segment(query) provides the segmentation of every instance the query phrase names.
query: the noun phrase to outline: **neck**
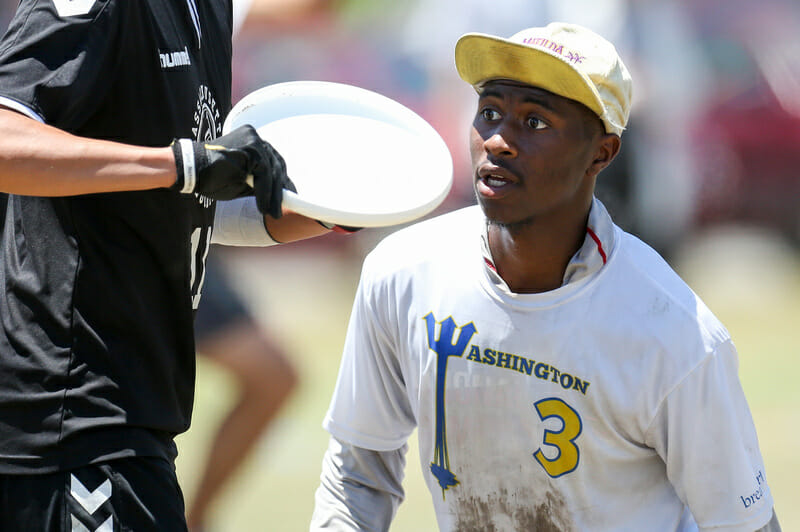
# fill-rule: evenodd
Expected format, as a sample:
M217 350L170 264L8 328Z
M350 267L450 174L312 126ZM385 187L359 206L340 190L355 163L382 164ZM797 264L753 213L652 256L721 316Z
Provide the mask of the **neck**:
M490 223L488 231L488 241L495 267L498 273L512 291L516 293L540 293L556 289L562 285L567 265L580 248L585 238L588 211L582 218L559 222L529 221L521 224L505 225Z

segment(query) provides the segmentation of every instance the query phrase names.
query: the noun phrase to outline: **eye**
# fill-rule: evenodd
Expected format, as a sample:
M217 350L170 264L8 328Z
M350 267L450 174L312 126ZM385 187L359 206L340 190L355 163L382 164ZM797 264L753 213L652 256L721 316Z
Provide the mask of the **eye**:
M488 122L498 120L501 118L501 115L495 110L491 108L484 108L480 110L480 115L482 119Z
M530 116L527 120L527 124L530 128L535 129L543 129L548 127L546 123L537 117L535 116Z

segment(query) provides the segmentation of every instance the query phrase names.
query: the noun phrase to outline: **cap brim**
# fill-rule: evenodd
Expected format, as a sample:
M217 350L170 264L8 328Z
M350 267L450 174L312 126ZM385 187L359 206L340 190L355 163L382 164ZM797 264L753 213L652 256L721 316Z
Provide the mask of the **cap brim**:
M541 88L558 95L581 103L590 109L599 116L603 116L604 110L600 97L588 79L563 59L541 50L494 36L477 33L463 35L456 44L455 53L455 61L457 70L462 79L474 86L493 79L507 79L517 81Z

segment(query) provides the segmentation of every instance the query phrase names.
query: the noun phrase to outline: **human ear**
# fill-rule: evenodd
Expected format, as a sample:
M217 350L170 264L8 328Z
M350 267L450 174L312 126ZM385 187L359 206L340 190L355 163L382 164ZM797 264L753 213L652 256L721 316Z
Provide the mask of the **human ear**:
M621 138L615 134L605 134L600 137L595 154L594 158L587 171L588 175L595 176L598 174L611 163L618 153L621 147Z

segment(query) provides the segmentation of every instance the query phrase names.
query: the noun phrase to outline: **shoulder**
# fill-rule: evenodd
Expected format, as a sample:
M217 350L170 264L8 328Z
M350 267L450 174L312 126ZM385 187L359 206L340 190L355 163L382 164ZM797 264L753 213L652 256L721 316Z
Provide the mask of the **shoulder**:
M382 257L390 254L393 259L398 259L395 255L399 250L407 252L406 258L412 261L429 256L431 252L438 256L451 249L457 249L474 241L480 237L484 218L478 206L470 206L446 213L411 225L394 232L383 238L368 255L375 257Z
M484 218L478 206L470 206L419 222L401 229L383 238L367 256L366 261L371 267L389 271L395 271L411 267L417 264L454 260L478 247Z
M121 17L134 7L130 4L140 4L140 2L131 3L118 0L84 0L80 1L70 0L22 0L18 6L16 16L10 27L25 26L31 31L38 29L50 28L54 27L59 28L96 24L111 17ZM48 36L52 37L53 31L48 31L42 37Z
M668 343L683 343L698 341L706 345L708 351L713 351L714 347L731 340L728 331L698 295L658 252L633 235L618 230L619 242L610 265L608 286L614 293L618 303L643 331L674 336Z
M95 56L99 53L95 48L107 46L123 26L134 23L130 14L133 5L140 2L126 2L119 0L86 0L82 1L66 0L21 0L0 47L0 65L23 63L22 68L28 68L25 59L32 58L43 64L34 64L32 70L43 69L50 70L72 64L83 64L87 55Z

